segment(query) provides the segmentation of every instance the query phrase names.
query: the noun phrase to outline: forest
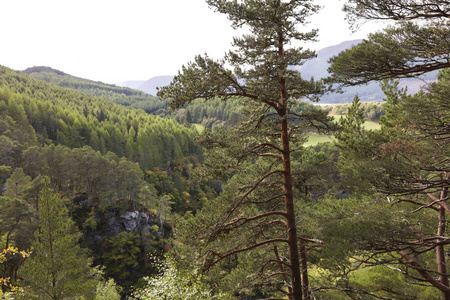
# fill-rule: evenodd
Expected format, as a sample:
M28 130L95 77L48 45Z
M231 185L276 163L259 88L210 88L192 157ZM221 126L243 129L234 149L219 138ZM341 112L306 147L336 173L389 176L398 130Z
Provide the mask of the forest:
M304 31L310 17L321 8L312 0L244 0L240 1L206 0L210 8L227 16L235 28L247 27L249 33L234 39L233 47L221 61L201 54L182 67L170 85L161 88L156 97L131 89L78 78L48 67L33 67L21 72L0 66L0 245L1 299L120 299L215 300L260 299L273 300L352 299L450 299L448 222L450 175L450 2L441 0L346 0L343 6L352 27L368 20L391 20L390 26L369 36L359 44L331 58L328 79L303 78L296 67L315 57L314 51L297 46L317 39L317 30ZM385 95L382 103L364 103L355 95L352 103L322 107L316 104L322 95L333 95L345 87L373 82L378 82ZM399 79L419 76L438 70L438 78L413 95L399 86ZM311 135L334 136L329 142L306 143ZM368 121L379 123L375 129L367 126Z

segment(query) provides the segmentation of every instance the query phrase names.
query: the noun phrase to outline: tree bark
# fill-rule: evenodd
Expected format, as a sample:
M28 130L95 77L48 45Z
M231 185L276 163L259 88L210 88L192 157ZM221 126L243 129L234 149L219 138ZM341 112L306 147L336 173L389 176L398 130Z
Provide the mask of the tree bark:
M290 131L289 129L287 109L289 95L287 91L285 75L287 66L280 66L279 82L280 88L280 98L277 112L281 122L281 140L282 150L283 172L283 179L285 196L284 199L286 215L287 237L289 249L289 256L291 272L292 300L303 300L303 289L301 277L299 253L297 235L295 216L295 211L293 191L292 175L290 155ZM282 27L278 29L278 57L283 58L285 54L284 43L285 45L285 40ZM281 2L279 0L277 5L281 6Z
M309 287L308 269L307 266L307 253L305 243L305 241L300 240L300 253L301 265L302 281L302 285L304 300L310 300L311 298Z
M444 245L440 244L435 248L436 255L437 267L439 275L438 280L441 283L445 286L449 287L449 280L447 274L446 260L446 256L445 252ZM439 222L437 234L439 236L444 236L446 227L446 211L444 207L440 205L438 215L439 213ZM450 291L441 291L442 299L445 300L450 300ZM442 191L440 197L442 203L444 200L447 196L447 189L445 186ZM440 242L440 240L437 241Z
M291 278L291 282L293 293L293 300L302 300L302 286L300 270L299 255L297 240L297 234L295 218L295 212L292 185L292 178L290 158L290 152L289 137L287 121L283 120L281 125L283 156L283 170L284 172L283 177L286 195L284 201L285 202L287 230L287 237L289 248L289 253L290 265L292 274Z

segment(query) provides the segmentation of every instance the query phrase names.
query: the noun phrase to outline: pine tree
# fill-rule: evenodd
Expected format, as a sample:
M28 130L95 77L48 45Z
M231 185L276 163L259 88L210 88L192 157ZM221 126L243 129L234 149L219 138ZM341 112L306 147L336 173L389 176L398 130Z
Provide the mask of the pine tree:
M317 110L297 113L291 109L300 98L313 97L322 92L322 86L313 80L306 80L290 66L297 66L314 57L314 52L290 45L294 43L315 40L318 31L300 32L297 27L306 23L309 16L318 10L313 1L249 0L238 1L208 0L208 4L217 11L227 15L235 29L246 25L250 33L234 40L235 50L229 52L223 60L216 61L207 56L197 56L194 61L185 66L171 84L159 91L158 95L171 101L169 105L174 109L199 98L207 100L218 98L223 101L242 98L249 113L245 116L248 126L232 137L225 135L221 136L222 140L216 140L216 145L232 144L240 150L234 154L242 158L254 155L263 160L261 166L248 171L254 176L241 183L241 188L234 190L233 201L216 225L211 227L210 240L232 231L231 238L241 235L244 230L250 234L236 242L229 241L223 251L209 249L206 254L206 269L226 258L257 249L278 248L286 250L287 262L282 261L275 250L274 257L261 264L279 267L278 274L281 282L288 282L287 290L279 289L293 300L309 299L305 247L297 231L296 217L299 213L295 206L294 182L291 158L294 143L301 141L305 126L326 128L328 124L325 114ZM234 70L226 69L228 63ZM219 155L217 161L224 161ZM243 210L251 215L244 215Z
M39 200L38 223L38 229L35 234L35 239L32 256L28 259L19 271L19 275L23 278L24 294L27 299L66 299L84 295L92 298L97 284L97 271L90 266L92 261L88 256L85 250L79 247L78 242L82 234L77 231L73 221L69 218L65 200L58 194L53 193L46 182Z
M359 19L368 20L393 20L395 24L382 31L371 35L361 43L331 59L331 66L329 70L333 75L334 80L350 85L365 83L372 80L379 80L396 77L410 77L420 75L432 71L450 67L450 23L449 19L450 13L450 1L422 0L379 0L375 1L363 0L349 0L344 9L348 12L348 18L354 22Z
M343 132L337 136L342 150L341 164L345 167L344 174L358 184L358 197L364 198L364 194L368 194L369 202L373 209L373 213L366 217L356 217L360 223L360 228L373 227L383 223L382 219L377 219L376 207L388 206L390 212L398 212L388 218L389 226L380 227L376 235L364 229L359 237L345 237L343 242L349 244L353 238L357 240L354 250L370 251L370 258L363 263L388 266L391 270L395 270L406 276L409 284L416 283L422 286L424 282L441 292L441 299L450 299L450 286L447 256L449 240L446 229L450 212L448 192L450 185L450 170L448 165L450 132L449 122L450 118L449 100L450 92L450 69L445 69L440 72L438 81L429 85L426 90L414 95L409 95L398 89L398 82L391 85L386 81L382 86L387 96L386 103L387 114L381 121L381 130L375 131L365 130L359 126L354 126L358 119L356 111L356 101L349 111L349 115L343 124ZM346 227L354 221L347 218ZM385 205L380 205L380 199L386 199L381 202ZM335 230L339 231L339 227L335 225Z

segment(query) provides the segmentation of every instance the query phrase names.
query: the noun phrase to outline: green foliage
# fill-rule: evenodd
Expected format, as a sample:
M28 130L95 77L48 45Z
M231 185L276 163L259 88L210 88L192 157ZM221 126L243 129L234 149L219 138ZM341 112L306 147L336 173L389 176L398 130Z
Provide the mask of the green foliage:
M81 235L75 228L73 221L69 218L65 200L59 195L50 190L47 182L39 199L38 224L38 229L35 234L35 240L33 246L33 253L20 270L20 275L23 280L21 284L27 299L60 299L84 296L92 298L98 282L98 271L90 267L92 260L87 257L87 252L78 245L78 241Z
M117 234L109 236L103 239L100 249L93 249L97 252L95 262L103 267L103 272L107 278L113 278L122 289L121 291L122 295L129 296L133 286L137 287L143 284L142 278L151 274L157 273L152 264L156 257L161 257L164 251L164 247L169 242L167 238L170 235L161 233L163 227L153 226L151 228L140 231L128 232L121 232Z
M104 239L94 252L96 263L104 265L105 274L124 287L126 295L134 284L136 299L232 299L222 289L240 297L281 298L289 291L290 273L282 267L299 261L288 260L291 245L286 242L291 232L295 242L307 248L307 261L313 297L328 299L359 298L438 299L445 285L447 242L448 186L450 70L442 70L437 81L417 95L407 95L395 82L383 81L386 105L364 104L356 98L341 121L337 147L328 142L304 149L303 144L311 130L323 131L332 127L323 111L298 100L308 96L313 99L324 90L321 82L303 79L287 66L297 65L314 56L313 52L297 48L282 48L294 39L311 40L317 32L298 33L295 27L318 9L309 1L240 1L208 0L208 4L221 13L227 13L234 27L250 26L250 34L234 40L235 51L231 51L222 62L200 55L183 69L172 84L160 92L178 109L169 114L166 102L133 90L84 80L47 68L27 70L32 76L67 88L55 87L0 66L0 232L5 249L27 249L33 241L31 235L35 232L33 257L28 258L5 251L1 277L16 281L18 272L23 278L24 298L53 298L120 299L119 290L112 279L99 283L98 272L89 266L92 261L78 244L81 236L68 214L91 236L105 230L107 223L128 209L159 213L159 222L143 232L122 232ZM359 45L332 59L333 79L351 84L398 76L412 76L448 66L449 22L439 15L449 10L438 3L423 1L383 1L349 0L345 8L355 16L371 19L430 19L423 22L404 22L373 35ZM176 239L172 252L178 264L170 260L160 267L160 275L138 280L155 271L147 254L160 255L167 247L167 237L171 230L166 221L176 221ZM194 141L198 131L190 123L198 123L207 128L199 140L207 150L202 168L202 152ZM180 124L109 102L140 108L148 112L171 117ZM47 185L40 197L43 174L49 176L51 184L59 194L53 194ZM382 130L370 130L364 123L366 119L380 120ZM75 199L70 205L61 195ZM333 113L344 114L337 107Z
M386 116L381 119L381 131L368 131L361 127L362 116L358 101L355 100L345 120L341 122L343 131L337 135L342 153L341 170L348 181L350 194L358 195L358 203L364 198L370 200L362 207L368 212L349 210L347 217L331 217L330 234L323 233L337 238L330 253L336 254L341 237L347 253L343 258L347 261L349 270L353 269L356 273L350 276L349 285L354 284L355 291L363 288L378 295L403 293L405 283L414 285L414 293L430 299L437 298L439 293L448 294L449 286L446 276L438 276L437 273L446 274L446 244L439 241L446 238L443 226L450 210L445 202L448 188L448 169L445 162L449 156L448 141L450 136L447 124L449 119L448 95L450 95L448 69L443 69L440 74L438 82L430 84L424 91L414 95L408 95L402 90L398 90L398 82L384 82L382 86L386 94ZM371 277L376 278L380 268L362 270L361 267L382 266L382 265L405 276L404 283L394 287L382 281L377 281L386 293L370 289L364 281ZM434 287L434 291L430 288L419 288L423 281ZM380 214L379 208L384 206L386 214ZM406 293L412 298L417 295ZM355 236L347 233L356 232ZM353 257L353 261L347 258Z
M25 175L21 168L17 168L13 172L4 185L6 189L0 197L0 205L1 209L0 218L1 222L0 229L0 235L2 236L1 247L8 250L11 247L17 247L23 250L30 249L32 242L33 233L36 228L35 224L30 224L30 219L34 217L36 210L36 204L37 196L41 183L39 177L32 181L30 177ZM7 278L13 283L17 280L17 271L24 262L26 257L18 255L8 255L7 259L2 263L0 277ZM9 289L2 286L3 291Z
M38 80L42 80L48 83L62 87L76 90L95 97L100 97L108 101L125 106L129 106L146 111L148 113L158 113L158 111L167 109L167 101L162 101L156 97L152 96L140 91L114 85L106 84L76 77L66 74L63 72L46 67L34 67L24 70L23 72ZM100 116L102 120L105 116Z
M202 281L200 276L196 275L193 271L178 270L175 263L169 260L164 263L160 263L158 267L160 272L160 275L152 277L146 277L146 286L136 290L133 294L133 299L146 300L195 300L199 299L210 300L229 300L234 299L230 296L220 292L213 293Z
M88 146L72 149L60 145L56 146L51 145L40 148L32 147L24 151L22 157L25 163L24 168L28 174L49 176L52 185L57 188L68 196L85 195L93 197L99 202L100 208L105 210L109 207L116 207L123 211L130 209L135 209L144 205L149 207L154 203L155 191L144 179L144 175L137 164L133 163L110 152L104 155Z
M157 167L168 167L174 163L178 163L190 155L200 155L201 151L193 139L197 133L194 128L190 129L180 125L176 122L147 114L143 111L114 104L108 101L76 91L51 85L34 79L24 74L13 71L4 67L0 67L0 113L3 117L0 133L6 141L0 150L0 160L8 153L13 156L26 144L31 146L52 143L64 145L74 149L88 144L95 150L105 154L110 151L121 157L126 155L131 161L139 162L142 169L146 170ZM3 164L11 165L11 161Z
M377 195L376 199L372 196L351 197L347 199L338 199L334 197L329 197L319 200L319 205L308 207L307 212L309 220L322 220L312 226L323 243L318 253L313 253L310 258L313 266L311 274L312 286L318 286L322 288L314 294L317 298L336 299L352 299L371 295L375 297L395 297L395 299L439 299L439 292L415 280L404 276L414 272L399 261L399 255L384 248L386 244L392 245L401 240L413 240L415 235L406 225L422 222L422 229L424 234L433 228L425 226L424 222L431 222L427 225L432 225L432 215L427 212L414 213L407 210L408 205L394 205L389 200L381 195Z
M176 203L168 203L164 210L168 211L177 204L177 211L182 213L186 210L196 211L207 197L213 197L207 182L196 185L190 184L192 169L196 167L201 159L201 151L194 140L198 131L180 126L176 122L149 115L141 111L124 107L75 91L50 85L4 67L0 67L0 163L0 187L5 191L0 197L2 243L7 247L13 245L27 250L33 242L33 234L38 224L34 222L37 213L42 176L48 176L52 187L63 196L73 200L66 203L74 222L86 233L77 242L90 249L96 265L105 264L105 272L125 288L124 293L142 277L153 272L146 256L149 252L159 255L168 247L167 240L171 232L168 218L161 218L162 224L151 213L158 210L157 199L163 195L169 195ZM107 222L129 210L144 212L160 225L148 231L130 233L135 238L128 238L128 244L121 244L121 237L110 236L101 243L95 239L109 231ZM17 274L23 271L23 258L15 256L2 265L0 277L10 277L13 283L18 279ZM120 263L109 254L119 254L124 248L134 253L122 262L131 269L126 273L122 272ZM145 181L143 169L151 169L168 176L158 177L154 188L151 182ZM135 246L129 249L126 245L131 244Z
M190 117L190 123L195 123L200 124L207 128L214 128L226 125L233 125L237 123L241 117L242 99L231 99L228 101L223 101L219 98L214 98L209 101L205 101L201 99L194 100L183 108L180 108L174 111L171 116L181 124Z
M329 70L333 75L333 79L339 82L351 85L355 85L374 80L379 80L397 77L410 77L449 67L450 31L448 17L448 1L417 1L403 0L397 1L381 0L377 1L357 0L350 0L346 5L346 9L349 13L349 20L360 18L371 20L394 20L398 23L380 32L372 34L364 41L351 49L344 51L330 60L331 64Z
M237 100L242 101L240 122L231 129L206 130L200 140L208 149L205 165L204 174L224 176L218 178L230 178L219 197L204 204L203 210L185 224L182 243L190 243L187 255L193 259L197 258L205 271L224 260L249 253L260 266L259 273L255 262L247 271L248 284L258 286L257 290L268 297L280 297L288 295L293 299L301 299L302 292L307 297L307 277L303 286L300 271L297 229L297 209L303 199L300 193L306 193L313 180L309 175L315 171L308 168L315 163L301 146L306 139L307 132L312 129L323 132L332 128L331 120L322 109L300 102L304 98L315 100L325 89L322 82L302 78L300 73L290 66L300 65L316 55L313 51L291 46L296 43L314 40L317 31L301 32L298 26L306 23L307 18L319 9L310 1L239 1L209 0L208 4L218 12L226 14L231 21L234 28L248 26L250 33L234 39L234 50L229 52L223 60L214 60L206 55L199 56L182 68L171 84L161 89L157 95L172 100L169 104L172 108L187 107L197 99L228 102ZM288 257L286 269L278 256L278 248L282 257ZM188 241L194 232L198 240Z
M119 291L120 289L121 288L117 287L113 279L109 279L108 281L104 282L100 282L97 286L96 292L94 300L120 300L121 298Z
M349 295L357 295L359 292L364 291L380 297L391 297L395 295L396 299L410 300L414 299L418 300L423 299L441 299L440 293L435 289L431 287L416 285L409 283L401 273L395 270L392 270L383 266L370 266L356 271L351 274L349 280L354 292ZM383 287L381 291L379 287Z
M109 277L114 277L117 282L124 283L128 279L131 271L138 266L138 257L141 253L139 237L131 233L123 232L111 237L106 241L105 252L102 256L102 265L106 266L105 275Z

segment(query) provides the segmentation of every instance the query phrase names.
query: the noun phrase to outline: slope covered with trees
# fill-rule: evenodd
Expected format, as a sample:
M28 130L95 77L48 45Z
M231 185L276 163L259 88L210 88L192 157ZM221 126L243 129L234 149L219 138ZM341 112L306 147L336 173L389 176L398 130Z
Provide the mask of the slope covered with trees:
M183 212L197 209L208 195L202 189L201 185L193 186L189 184L190 170L201 161L202 151L195 141L197 134L196 129L184 127L175 121L148 114L141 110L123 106L77 91L52 85L4 67L0 67L0 150L1 224L2 247L11 253L34 248L33 253L20 259L7 254L2 265L2 279L15 285L18 279L23 278L22 288L33 295L53 294L66 293L78 293L75 287L69 283L60 289L55 286L37 286L40 279L36 270L48 271L50 280L62 281L58 277L61 272L39 255L47 255L42 235L36 235L37 241L33 239L34 234L43 223L38 222L42 197L54 200L65 197L64 204L68 210L62 210L58 218L73 220L78 229L83 231L82 237L70 238L70 243L79 242L90 249L91 259L83 261L104 267L104 275L122 285L125 294L144 276L153 273L148 254L162 255L166 241L171 232L167 216L172 204L177 204L175 211ZM77 263L68 265L67 272L82 279L88 270ZM103 284L99 278L86 290L92 297L98 284L100 291L114 286ZM62 241L74 232L72 226L56 237ZM53 190L43 197L44 178L48 178L48 183ZM117 260L121 253L131 251L125 259ZM84 252L71 244L74 251L82 256ZM52 229L48 227L39 229L41 233ZM7 292L11 287L4 285L2 291ZM25 262L27 267L28 273L21 269ZM60 242L54 239L53 246ZM73 255L70 260L76 261Z
M33 67L22 71L34 78L45 81L51 84L71 89L115 103L136 108L142 109L150 114L156 115L167 118L174 119L179 123L185 125L194 123L199 124L207 128L215 128L223 126L234 125L238 122L242 114L242 99L234 99L226 102L219 99L215 99L210 101L205 101L201 99L194 99L193 101L174 110L170 110L167 104L168 101L133 89L106 84L76 77L48 67ZM297 105L293 110L298 113L313 105L302 102Z
M73 76L58 70L53 69L49 67L32 67L22 71L26 74L36 79L55 85L80 91L89 95L97 97L101 97L111 102L126 106L131 106L135 108L142 109L149 113L158 114L160 110L165 111L167 108L167 101L161 101L156 97L137 90L119 86L106 84L101 82L97 82Z
M201 55L184 67L172 84L161 90L160 96L170 99L174 120L157 117L133 108L120 106L108 100L108 93L120 94L128 92L94 83L74 84L78 80L45 68L42 74L71 88L62 88L0 66L0 224L2 296L30 299L70 298L118 299L120 294L138 299L282 299L297 300L326 299L450 299L448 225L450 176L449 158L450 80L447 48L449 1L421 0L348 0L345 6L350 18L391 19L396 24L332 59L330 83L349 85L381 79L385 96L384 115L377 105L362 105L357 95L338 124L333 124L325 111L299 101L307 97L314 99L326 90L322 82L302 78L293 66L314 57L314 52L295 47L294 40L307 41L314 38L318 32L302 32L298 29L317 8L313 1L253 0L232 1L208 0L208 4L219 12L227 14L235 27L248 26L250 33L234 40L235 48L219 61ZM407 94L392 77L412 76L440 69L438 80L415 95ZM311 130L324 131L334 129L337 142L305 147L304 143ZM199 139L203 150L194 142L197 132L188 124L198 122L208 126ZM366 130L363 122L367 117L380 118L381 130ZM93 95L73 90L92 85ZM157 267L164 255L171 258Z
M88 145L105 155L109 150L120 157L124 156L132 161L139 162L143 170L158 167L165 167L178 162L184 157L192 155L199 155L201 151L194 141L195 130L184 127L171 120L160 118L129 107L125 107L79 92L47 84L1 66L0 71L0 82L2 89L2 98L4 107L9 109L4 113L8 115L15 113L20 115L11 117L21 118L21 126L27 127L31 126L35 132L39 144L55 143L73 148ZM23 138L28 141L28 137Z

